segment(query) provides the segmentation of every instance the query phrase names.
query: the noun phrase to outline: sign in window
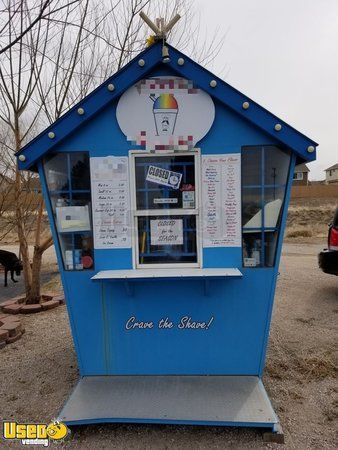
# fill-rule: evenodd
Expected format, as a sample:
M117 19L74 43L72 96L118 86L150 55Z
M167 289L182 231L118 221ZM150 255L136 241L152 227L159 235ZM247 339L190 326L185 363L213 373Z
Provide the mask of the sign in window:
M197 170L199 154L196 150L188 153L172 154L146 154L138 152L132 152L133 165L132 163L134 181L133 204L134 225L136 230L136 236L134 252L135 267L150 267L154 265L185 265L191 267L198 267L200 259L199 255L198 210L198 183Z

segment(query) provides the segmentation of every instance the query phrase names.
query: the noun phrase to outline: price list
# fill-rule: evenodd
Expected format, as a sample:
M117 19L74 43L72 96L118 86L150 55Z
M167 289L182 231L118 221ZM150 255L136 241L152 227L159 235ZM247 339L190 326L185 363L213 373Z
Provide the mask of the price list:
M92 205L94 236L94 247L98 249L127 248L131 246L129 181L128 170L128 157L94 157L90 159L91 173L92 199Z
M224 154L222 155L210 155L202 157L202 177L203 243L203 247L234 247L241 246L241 191L240 168L240 154Z

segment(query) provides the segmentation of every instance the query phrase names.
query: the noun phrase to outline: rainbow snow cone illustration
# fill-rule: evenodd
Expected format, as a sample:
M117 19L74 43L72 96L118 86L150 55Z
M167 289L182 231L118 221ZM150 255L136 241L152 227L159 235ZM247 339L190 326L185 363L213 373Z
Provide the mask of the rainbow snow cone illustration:
M173 94L169 94L165 93L158 96L156 99L154 95L149 96L154 101L153 107L153 111L157 135L173 135L176 123L177 116L178 112L178 104Z

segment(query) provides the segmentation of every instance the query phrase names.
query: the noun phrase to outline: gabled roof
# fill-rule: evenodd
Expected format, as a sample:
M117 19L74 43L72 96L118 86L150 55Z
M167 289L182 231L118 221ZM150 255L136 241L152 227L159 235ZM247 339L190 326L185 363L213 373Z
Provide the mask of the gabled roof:
M310 172L310 170L305 163L304 164L300 164L296 166L295 165L295 170L293 171L298 172L304 173L305 172Z
M291 149L296 153L298 162L311 161L316 158L314 149L318 144L293 128L222 80L215 76L207 70L176 49L169 45L170 62L164 63L162 59L162 44L159 42L147 48L120 70L102 84L19 151L16 156L24 155L24 161L18 160L19 168L35 170L37 161L59 143L93 117L108 104L119 97L124 91L151 72L156 66L165 65L171 68L180 76L192 80L196 86L202 89L234 111L240 116L252 123L266 133L272 136L283 145ZM80 106L86 112L80 116L77 111ZM279 131L275 129L276 124L280 124ZM243 107L244 102L250 106L247 108ZM138 64L142 58L144 65ZM108 85L113 85L113 90L109 89ZM210 84L212 80L216 81L216 87L214 82Z
M325 169L325 171L334 170L334 169L338 169L338 162L337 164L333 164L335 165L328 167L330 168Z

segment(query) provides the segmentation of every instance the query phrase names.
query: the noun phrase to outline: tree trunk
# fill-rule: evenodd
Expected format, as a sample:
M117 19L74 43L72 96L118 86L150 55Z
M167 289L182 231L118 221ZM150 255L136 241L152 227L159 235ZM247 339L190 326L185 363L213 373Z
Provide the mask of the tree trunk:
M34 304L39 303L41 298L40 289L40 276L42 257L42 253L40 250L40 248L35 246L34 249L32 267L32 277L31 286L28 296L26 292L26 304Z
M19 242L20 248L20 253L23 265L23 271L26 297L30 295L31 286L32 280L32 273L30 264L30 260L28 244L26 237L25 231L25 227L20 200L21 188L21 183L20 174L18 169L16 166L15 198L15 204L16 222Z
M38 214L36 220L35 241L32 264L30 264L30 259L29 248L26 235L24 216L21 201L22 188L21 183L21 176L17 166L16 168L15 195L15 202L16 222L20 247L20 253L23 265L23 271L25 287L25 298L26 304L35 304L39 303L41 298L40 287L41 286L40 279L42 256L45 250L50 247L53 243L51 236L50 236L40 245L42 227L43 213L43 209L44 205L42 196L38 208ZM16 142L17 150L20 150L20 131L18 123L15 135L16 135Z
M40 285L41 287L40 279L42 256L45 250L50 247L53 243L52 237L50 236L40 245L35 245L34 248L32 267L32 276L31 287L28 295L26 292L26 304L36 304L40 302L41 298Z
M40 302L41 298L41 282L40 277L42 260L42 256L45 250L51 246L53 242L50 235L40 246L42 224L43 216L43 207L44 205L42 197L41 197L39 205L38 214L36 221L35 237L35 241L31 273L32 273L31 282L29 293L26 292L26 304L36 304Z

